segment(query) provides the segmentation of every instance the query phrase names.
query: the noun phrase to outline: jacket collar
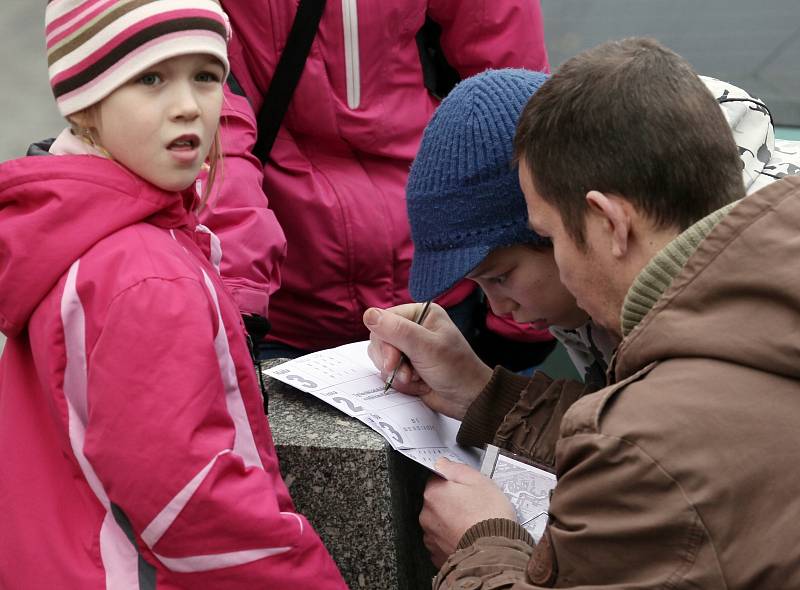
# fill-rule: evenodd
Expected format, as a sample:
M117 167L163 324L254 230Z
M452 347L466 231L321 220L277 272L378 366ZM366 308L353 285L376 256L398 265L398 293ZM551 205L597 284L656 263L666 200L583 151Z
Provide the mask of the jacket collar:
M731 211L738 201L735 201L701 219L680 234L657 253L639 274L628 291L621 312L621 324L623 337L627 336L641 321L682 270L688 260L703 240L724 217Z

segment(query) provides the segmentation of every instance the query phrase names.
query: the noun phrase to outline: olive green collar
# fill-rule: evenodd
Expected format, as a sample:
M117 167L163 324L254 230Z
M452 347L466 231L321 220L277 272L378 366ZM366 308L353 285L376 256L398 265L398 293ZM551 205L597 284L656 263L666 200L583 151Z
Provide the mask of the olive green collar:
M680 234L657 253L639 274L628 291L621 312L622 337L626 336L636 327L671 284L700 244L713 229L730 211L739 201L735 201L701 219Z

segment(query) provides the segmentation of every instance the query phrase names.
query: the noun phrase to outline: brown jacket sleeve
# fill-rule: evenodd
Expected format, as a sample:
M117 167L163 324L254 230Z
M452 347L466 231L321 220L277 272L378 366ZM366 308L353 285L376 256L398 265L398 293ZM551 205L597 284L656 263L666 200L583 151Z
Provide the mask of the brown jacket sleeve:
M468 409L463 419L457 437L457 443L466 446L481 447L494 440L495 434L497 429L505 417L519 401L524 392L529 389L531 381L538 378L539 372L533 378L521 376L497 365L490 380Z
M434 588L459 588L468 577L471 588L528 590L547 587L561 587L578 589L617 588L648 589L682 587L713 589L726 587L720 576L713 547L699 516L671 475L654 459L632 442L601 432L595 425L607 395L602 392L579 401L564 421L558 451L559 481L551 500L549 524L542 540L535 548L519 540L496 534L497 529L488 528L487 536L475 537L469 546L454 553L443 566L434 582Z
M554 380L544 373L536 372L532 378L523 377L498 366L489 382L467 411L457 437L459 444L479 447L490 442L500 447L547 466L554 465L555 444L558 437L561 420L567 409L587 391L583 383L571 380Z

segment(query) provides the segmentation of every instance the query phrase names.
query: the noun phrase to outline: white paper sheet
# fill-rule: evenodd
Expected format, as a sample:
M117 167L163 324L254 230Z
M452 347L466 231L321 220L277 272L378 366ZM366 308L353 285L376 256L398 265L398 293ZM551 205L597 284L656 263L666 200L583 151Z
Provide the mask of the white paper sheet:
M434 462L441 456L479 468L482 452L477 449L461 447L455 443L460 422L432 411L418 398L400 393L392 389L383 394L384 383L367 354L368 341L363 341L309 354L268 369L265 374L313 395L352 417L359 419L384 437L394 449L432 470Z

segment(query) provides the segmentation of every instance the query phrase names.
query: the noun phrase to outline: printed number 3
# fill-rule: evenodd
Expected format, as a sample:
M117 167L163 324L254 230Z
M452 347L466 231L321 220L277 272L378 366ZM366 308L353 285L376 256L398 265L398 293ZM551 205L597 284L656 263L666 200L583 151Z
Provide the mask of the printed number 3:
M316 383L312 381L303 378L297 375L291 374L286 377L286 381L296 381L298 387L303 387L313 389L318 387Z

